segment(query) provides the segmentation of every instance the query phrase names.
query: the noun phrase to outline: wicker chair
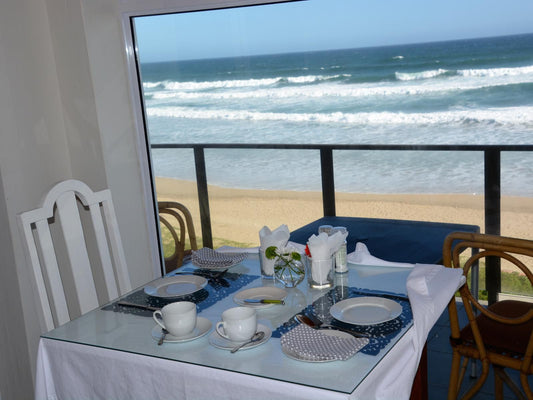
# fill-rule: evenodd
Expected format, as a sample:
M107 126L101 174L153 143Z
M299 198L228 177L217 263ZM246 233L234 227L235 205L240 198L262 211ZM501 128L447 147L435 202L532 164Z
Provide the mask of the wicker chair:
M457 399L469 360L481 360L482 369L479 377L462 398L469 399L482 387L487 378L491 365L493 366L495 383L495 399L502 399L504 381L519 399L533 399L533 394L528 383L528 375L533 373L532 363L533 347L533 303L514 300L500 300L487 307L479 303L465 283L459 290L469 322L465 326L460 326L455 298L450 301L448 308L450 318L451 334L450 341L453 351L452 365L449 386L448 399ZM533 241L489 235L454 232L446 238L443 248L443 259L445 267L456 268L463 268L465 277L478 260L488 257L495 257L510 263L533 284L533 275L526 263L533 268ZM505 372L506 367L519 371L522 390ZM472 255L465 260L459 258L460 253L468 249L473 250Z
M195 231L191 214L187 208L181 203L170 201L159 201L158 206L160 223L169 231L172 236L174 244L174 252L170 255L165 257L165 273L170 272L180 267L183 263L184 258L194 250L198 249ZM191 249L185 250L186 232L188 235Z

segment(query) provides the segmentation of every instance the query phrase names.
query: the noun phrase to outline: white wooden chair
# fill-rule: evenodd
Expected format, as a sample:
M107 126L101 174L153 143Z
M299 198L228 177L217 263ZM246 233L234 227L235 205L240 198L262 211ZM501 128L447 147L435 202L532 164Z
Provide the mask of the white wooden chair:
M41 208L19 214L18 221L26 246L28 260L31 265L46 329L50 330L70 320L74 304L70 303L72 297L76 299L77 311L83 314L114 298L131 290L131 284L126 266L124 253L110 191L93 192L85 183L77 180L66 180L55 185L47 194L41 204ZM108 298L99 302L96 282L103 281ZM65 292L65 278L73 281L74 295ZM97 251L92 252L88 251L86 235L91 237ZM89 258L89 254L98 253L98 257ZM58 247L65 253L62 258ZM97 269L104 272L94 274ZM78 205L78 198L84 208ZM93 225L89 224L89 215ZM60 224L55 223L56 216ZM87 222L82 226L82 220ZM67 270L69 278L65 277Z

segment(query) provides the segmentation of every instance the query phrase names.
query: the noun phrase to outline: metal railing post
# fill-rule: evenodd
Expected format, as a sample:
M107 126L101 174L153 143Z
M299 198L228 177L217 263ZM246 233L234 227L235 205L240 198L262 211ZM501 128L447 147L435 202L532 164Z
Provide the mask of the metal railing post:
M500 150L494 149L488 149L484 151L485 199L485 233L496 235L500 235L501 231L501 156ZM486 260L486 278L485 278L489 304L496 302L501 289L501 267L499 258L487 257Z
M334 175L333 158L333 150L330 148L323 147L320 148L321 166L322 187L323 209L324 216L336 216L335 193Z
M206 168L205 161L204 148L199 146L194 146L194 152L196 173L198 197L200 213L202 237L203 247L213 248L213 244L211 222L209 203Z

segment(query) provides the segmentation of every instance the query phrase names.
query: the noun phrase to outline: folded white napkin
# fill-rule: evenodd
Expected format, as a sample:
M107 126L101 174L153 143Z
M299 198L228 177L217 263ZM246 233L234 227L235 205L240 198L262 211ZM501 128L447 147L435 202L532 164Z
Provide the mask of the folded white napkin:
M260 245L260 249L265 250L271 246L275 246L279 248L286 246L290 236L290 233L287 225L283 224L277 228L272 231L266 225L259 231Z
M346 360L353 356L369 342L368 338L341 337L328 334L324 331L314 329L306 325L299 325L281 337L281 345L283 350L288 354L300 359L307 361L323 361Z
M243 261L246 257L246 253L224 253L205 247L198 250L193 250L192 253L191 260L194 265L201 268L210 269L228 268Z
M259 231L260 247L259 246L260 251L262 274L273 277L275 260L273 259L267 259L264 253L268 247L273 246L277 247L279 249L285 248L290 237L290 233L287 225L284 224L271 231L269 227L265 226Z
M308 240L307 245L311 256L310 260L311 264L311 274L313 281L322 284L326 283L330 272L333 266L332 263L332 256L339 250L340 246L344 243L347 233L337 232L332 235L328 235L326 232L322 232L317 235L312 235Z
M317 235L313 234L308 240L307 245L312 256L315 260L319 260L328 259L337 251L344 242L347 236L347 233L337 232L330 236L329 237L327 233L323 232Z
M410 268L414 267L414 264L407 263L393 262L388 261L380 259L370 254L369 250L365 244L357 241L355 251L347 255L347 261L352 264L371 265L381 266L388 267L397 267Z

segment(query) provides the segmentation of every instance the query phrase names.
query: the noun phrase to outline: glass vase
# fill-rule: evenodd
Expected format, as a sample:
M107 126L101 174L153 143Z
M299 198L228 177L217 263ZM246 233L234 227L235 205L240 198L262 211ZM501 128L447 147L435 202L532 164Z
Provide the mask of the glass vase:
M274 265L274 272L276 279L283 283L285 287L291 288L297 286L304 279L305 275L305 271L304 266L302 262L298 260L287 260L278 258Z

